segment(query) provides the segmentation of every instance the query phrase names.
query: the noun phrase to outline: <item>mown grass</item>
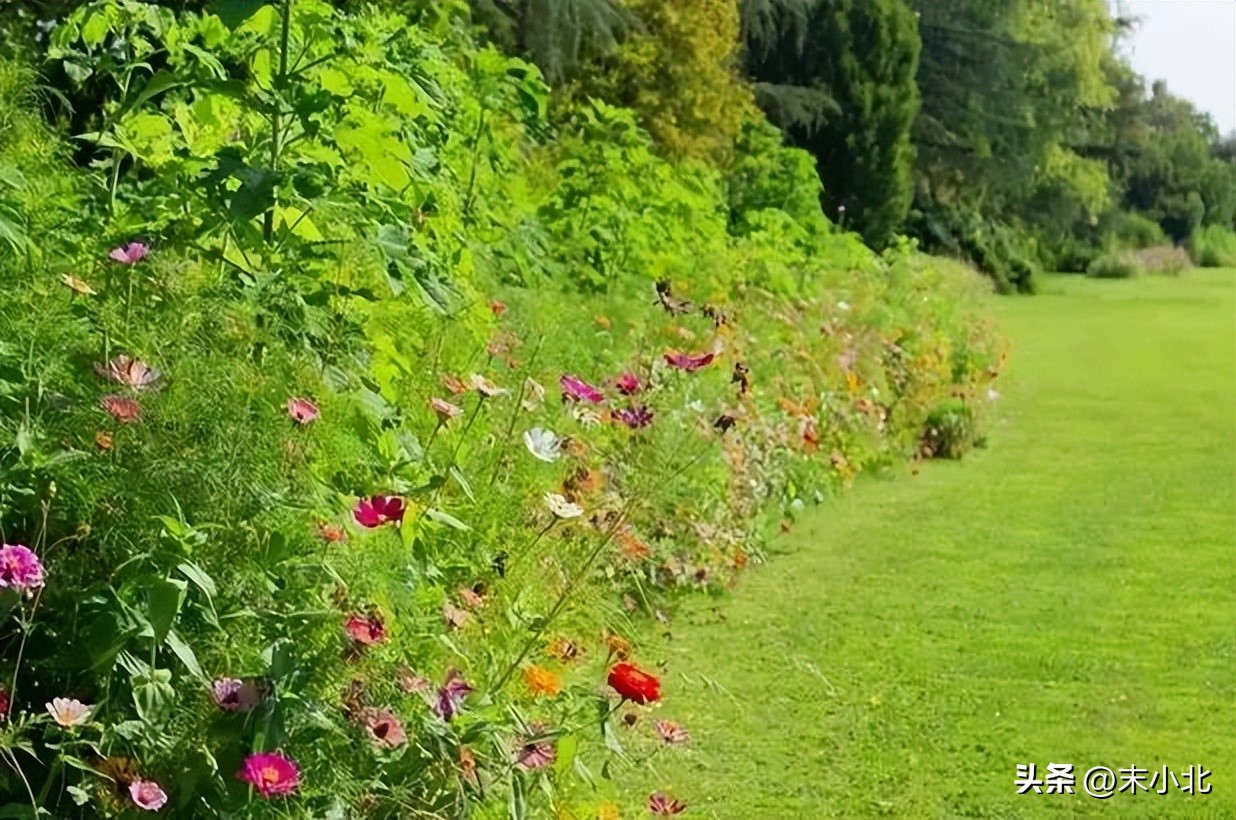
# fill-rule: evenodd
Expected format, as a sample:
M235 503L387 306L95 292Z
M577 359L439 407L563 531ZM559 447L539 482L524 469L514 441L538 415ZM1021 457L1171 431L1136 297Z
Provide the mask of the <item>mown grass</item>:
M653 788L675 783L697 817L742 818L902 817L907 818L1177 817L1230 819L1236 799L1236 561L1236 272L1228 270L1119 282L1050 278L1040 298L1003 300L997 307L1014 349L991 447L958 464L931 464L919 476L862 484L847 498L810 515L778 542L784 552L746 579L730 605L718 611L701 602L683 613L661 650L668 663L667 702L694 733L694 749L659 757L641 785ZM1126 767L1203 766L1213 771L1210 796L1119 794L1103 802L1084 795L1079 774L1091 766ZM1016 795L1015 766L1072 761L1079 773L1075 795Z

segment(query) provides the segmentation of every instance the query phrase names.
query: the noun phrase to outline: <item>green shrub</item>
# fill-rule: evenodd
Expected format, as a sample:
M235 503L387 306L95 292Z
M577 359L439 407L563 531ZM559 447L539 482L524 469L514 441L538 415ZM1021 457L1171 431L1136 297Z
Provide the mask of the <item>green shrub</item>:
M1086 275L1093 278L1112 279L1120 279L1131 278L1143 272L1138 263L1137 257L1127 252L1110 252L1097 257L1087 268Z
M975 414L970 405L961 399L953 398L939 405L931 411L924 423L920 444L920 454L926 458L960 459L978 443L978 435Z
M1236 231L1217 225L1209 225L1197 229L1190 236L1188 243L1189 254L1196 265L1203 267L1236 267Z
M1140 214L1131 212L1117 212L1110 228L1110 236L1119 248L1137 250L1170 244L1167 237L1158 223Z

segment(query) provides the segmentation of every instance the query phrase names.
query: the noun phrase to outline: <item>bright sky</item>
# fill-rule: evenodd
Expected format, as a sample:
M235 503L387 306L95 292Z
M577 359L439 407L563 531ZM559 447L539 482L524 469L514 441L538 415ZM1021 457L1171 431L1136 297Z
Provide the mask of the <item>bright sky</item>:
M1127 12L1142 19L1141 27L1123 45L1130 57L1133 67L1149 80L1164 79L1172 92L1189 100L1212 116L1223 135L1236 130L1236 0L1123 0Z

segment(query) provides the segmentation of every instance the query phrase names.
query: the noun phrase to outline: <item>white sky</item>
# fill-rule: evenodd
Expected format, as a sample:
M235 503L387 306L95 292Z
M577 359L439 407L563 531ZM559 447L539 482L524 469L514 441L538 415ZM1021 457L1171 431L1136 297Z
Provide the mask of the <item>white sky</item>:
M1236 0L1123 0L1127 12L1142 19L1141 27L1123 45L1134 67L1150 81L1163 78L1172 92L1189 100L1212 116L1223 135L1236 129Z

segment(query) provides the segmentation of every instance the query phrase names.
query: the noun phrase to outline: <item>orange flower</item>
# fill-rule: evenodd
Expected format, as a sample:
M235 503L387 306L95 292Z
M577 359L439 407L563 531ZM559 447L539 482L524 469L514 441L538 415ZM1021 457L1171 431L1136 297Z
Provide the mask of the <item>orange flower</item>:
M628 558L634 561L641 560L650 557L652 553L650 548L633 534L624 532L618 535L619 543L622 553Z
M846 377L847 385L849 392L853 394L858 392L860 385L860 381L856 373L852 371L846 371Z
M532 665L523 669L523 677L528 689L536 696L554 697L561 692L562 684L560 676L550 670L540 666Z
M749 559L748 553L740 549L735 552L733 558L733 562L735 569L742 570L747 566Z

